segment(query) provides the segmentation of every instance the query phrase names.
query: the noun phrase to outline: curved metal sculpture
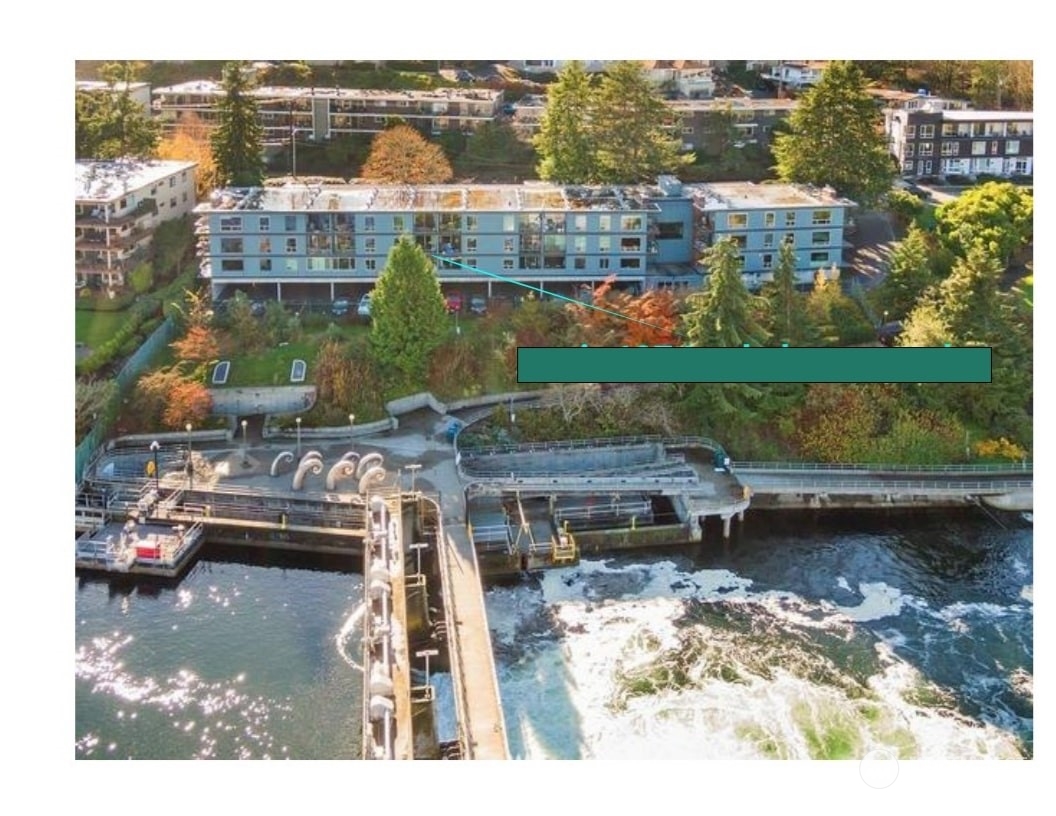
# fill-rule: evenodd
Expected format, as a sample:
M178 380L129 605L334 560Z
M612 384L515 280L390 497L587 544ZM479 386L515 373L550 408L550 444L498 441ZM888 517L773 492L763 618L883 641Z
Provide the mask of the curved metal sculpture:
M382 454L374 452L363 456L359 461L356 472L356 477L360 478L372 468L375 466L381 466L384 460Z
M381 484L385 479L387 474L384 468L378 466L370 468L360 477L358 487L359 493L364 494L368 491L371 485Z
M314 450L310 450L305 452L301 458L302 464L306 459L313 458L322 461L323 457L321 453Z
M337 480L341 478L354 477L356 468L356 462L352 461L341 460L334 464L328 472L326 479L326 489L333 492Z
M281 451L274 459L270 468L270 475L273 477L279 475L279 469L282 464L292 464L295 455L290 451Z
M360 455L357 451L348 451L340 457L340 461L349 461L354 460L358 462Z
M305 477L309 472L315 475L322 473L323 467L321 459L306 456L301 461L293 478L292 485L292 490L301 490L303 485L303 481Z

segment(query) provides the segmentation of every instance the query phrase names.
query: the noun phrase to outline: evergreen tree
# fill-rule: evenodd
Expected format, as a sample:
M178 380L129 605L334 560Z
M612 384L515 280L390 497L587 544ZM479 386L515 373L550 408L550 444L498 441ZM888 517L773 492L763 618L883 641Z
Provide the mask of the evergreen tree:
M905 238L896 245L892 253L888 272L877 291L876 305L893 319L900 319L908 315L924 292L933 282L929 248L926 234L914 224L909 230Z
M774 269L773 281L764 285L762 293L769 305L769 332L776 343L785 342L793 346L805 346L812 338L809 319L806 312L804 295L796 291L796 254L793 246L788 243L782 243Z
M371 303L371 346L378 362L385 368L394 368L402 375L403 385L419 386L423 384L432 353L442 342L448 331L445 304L433 263L418 244L408 237L404 237L391 248L386 265L375 286Z
M154 155L160 135L160 126L143 106L132 98L129 84L135 81L135 67L131 62L105 64L99 72L108 85L105 90L77 91L75 102L75 154L78 159L92 159L145 158Z
M262 183L264 172L264 162L262 153L263 128L258 117L258 106L251 92L254 85L245 62L237 61L226 63L223 70L222 83L224 93L218 102L218 123L211 136L211 143L218 181L221 185L244 186L257 186Z
M739 347L746 343L755 346L762 345L767 337L765 331L759 324L756 317L758 307L744 285L742 277L742 265L737 244L732 239L726 238L718 241L706 254L704 260L708 267L708 278L705 290L691 294L687 299L688 309L683 318L684 332L689 345L705 347Z
M594 143L590 131L590 117L593 106L594 90L581 62L573 61L561 70L556 81L549 86L547 92L547 104L534 142L541 159L537 170L541 178L559 183L587 183L598 177Z
M853 63L836 61L829 65L818 84L806 92L789 120L790 132L777 134L773 148L778 175L784 181L832 186L840 194L868 207L890 188L895 169L888 152L878 109L867 92L863 74Z
M938 286L939 315L959 344L974 342L991 343L1002 333L1002 315L999 306L998 285L1003 271L1001 264L980 246L976 246L969 250L967 257L956 262L950 276Z

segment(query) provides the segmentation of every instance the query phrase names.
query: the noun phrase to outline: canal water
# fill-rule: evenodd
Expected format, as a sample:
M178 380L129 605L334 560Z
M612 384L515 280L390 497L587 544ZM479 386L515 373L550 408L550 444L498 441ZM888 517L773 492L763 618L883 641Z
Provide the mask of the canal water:
M516 758L859 758L877 748L896 751L901 758L1031 757L1033 753L1033 529L1018 517L1001 516L1005 529L980 514L814 516L752 512L727 547L719 543L585 560L575 567L550 571L485 592L511 751ZM75 752L76 758L359 758L361 693L357 615L363 580L344 565L252 562L212 550L176 585L77 579ZM454 736L453 714L446 702L438 715L442 740ZM441 701L450 701L449 676L434 676Z

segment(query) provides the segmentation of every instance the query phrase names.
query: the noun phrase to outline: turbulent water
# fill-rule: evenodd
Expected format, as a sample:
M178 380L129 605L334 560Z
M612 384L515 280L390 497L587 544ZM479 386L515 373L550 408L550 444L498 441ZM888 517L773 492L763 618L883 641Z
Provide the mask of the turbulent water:
M754 514L731 546L706 545L663 556L637 554L587 561L516 586L492 588L485 596L496 652L511 753L519 758L860 758L877 748L904 758L1030 758L1033 750L1033 611L1032 530L1022 523L1006 531L987 519L949 515L897 520L844 517L816 527L810 520Z
M901 758L1031 757L1033 748L1033 532L1027 524L1006 517L1007 530L980 516L839 517L818 526L807 517L752 513L732 543L593 559L485 592L511 752L517 758L857 758L876 747L895 749ZM360 657L361 576L319 569L203 559L176 585L78 579L76 590L76 679L75 754L77 758L359 758L362 693ZM433 674L439 700L438 727L442 741L455 735L449 675Z

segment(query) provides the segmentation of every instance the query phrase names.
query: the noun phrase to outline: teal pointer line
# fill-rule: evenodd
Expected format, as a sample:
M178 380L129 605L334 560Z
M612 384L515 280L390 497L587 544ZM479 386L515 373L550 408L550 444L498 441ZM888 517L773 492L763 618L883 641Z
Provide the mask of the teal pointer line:
M510 283L560 299L567 301L581 307L593 309L616 317L635 322L664 332L664 328L615 311L606 309L546 290L541 287L536 287L529 284L472 266L437 255L431 254L432 258L506 282Z

